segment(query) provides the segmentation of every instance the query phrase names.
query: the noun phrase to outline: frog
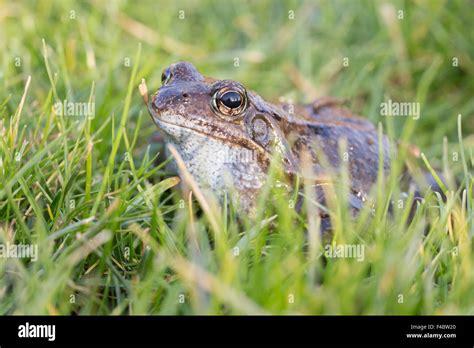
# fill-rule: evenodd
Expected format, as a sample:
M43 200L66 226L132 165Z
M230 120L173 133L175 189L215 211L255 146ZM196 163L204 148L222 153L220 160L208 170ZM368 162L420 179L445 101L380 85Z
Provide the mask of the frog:
M287 101L277 103L269 102L240 82L228 79L219 79L203 76L192 63L183 61L172 64L163 70L161 77L161 87L151 96L142 93L152 119L158 128L166 143L173 146L200 188L213 194L220 199L230 192L242 211L247 212L253 211L260 193L267 181L270 167L276 160L289 179L299 176L310 177L316 188L316 196L323 207L326 203L325 192L321 189L335 173L346 167L349 175L349 203L354 215L363 208L376 182L380 166L386 174L390 169L390 159L396 151L388 139L366 118L353 114L339 98L321 97L308 104L295 104ZM328 214L319 209L320 216L326 219Z

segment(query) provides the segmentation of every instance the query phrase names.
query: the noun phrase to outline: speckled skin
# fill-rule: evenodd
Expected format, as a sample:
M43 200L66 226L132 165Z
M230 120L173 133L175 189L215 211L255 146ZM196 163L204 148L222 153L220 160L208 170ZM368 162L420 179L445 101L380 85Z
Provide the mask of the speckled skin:
M249 210L255 202L259 190L265 182L269 164L275 152L279 152L284 168L289 175L300 173L303 165L300 161L303 151L307 151L316 179L327 174L331 168L337 170L341 163L338 145L343 138L347 144L346 158L350 174L353 207L357 208L368 194L377 177L379 151L377 130L369 121L353 115L332 98L320 99L309 105L275 105L265 101L253 91L247 90L239 83L231 80L218 80L203 77L191 63L180 62L170 66L167 71L169 77L152 97L148 105L151 116L163 134L166 142L171 143L176 147L190 172L202 188L211 190L220 196L223 191L236 191L243 210ZM213 95L222 88L239 90L246 94L247 104L242 113L236 116L222 115L213 105ZM388 140L383 136L384 168L389 169Z

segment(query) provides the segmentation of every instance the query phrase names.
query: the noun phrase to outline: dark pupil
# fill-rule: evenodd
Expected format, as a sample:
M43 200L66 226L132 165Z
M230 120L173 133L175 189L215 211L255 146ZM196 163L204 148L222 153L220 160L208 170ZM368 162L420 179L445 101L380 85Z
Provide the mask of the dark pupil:
M236 92L230 91L221 96L220 101L227 107L232 109L234 108L238 108L241 104L242 102L240 94Z

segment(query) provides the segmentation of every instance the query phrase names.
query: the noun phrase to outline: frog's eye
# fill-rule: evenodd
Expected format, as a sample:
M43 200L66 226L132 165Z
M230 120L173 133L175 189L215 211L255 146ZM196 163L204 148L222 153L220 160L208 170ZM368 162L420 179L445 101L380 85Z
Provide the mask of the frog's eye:
M161 79L162 85L166 85L170 80L172 76L172 74L170 68L168 67L162 72Z
M246 109L247 105L247 97L244 90L226 88L217 91L214 95L213 101L213 105L216 110L220 113L225 116L236 116L242 113Z

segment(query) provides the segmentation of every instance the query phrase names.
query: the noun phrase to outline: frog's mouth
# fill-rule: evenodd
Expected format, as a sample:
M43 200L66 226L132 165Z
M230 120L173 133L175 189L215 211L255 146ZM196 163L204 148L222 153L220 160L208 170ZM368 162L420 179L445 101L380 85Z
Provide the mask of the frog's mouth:
M183 131L188 134L191 133L210 138L226 144L232 147L239 146L251 151L256 151L256 153L265 158L270 158L269 154L260 145L256 143L242 130L235 125L231 124L215 119L210 122L205 117L197 115L188 115L184 116L173 113L157 113L149 103L148 108L154 122L166 135L176 141L179 135L183 135Z

